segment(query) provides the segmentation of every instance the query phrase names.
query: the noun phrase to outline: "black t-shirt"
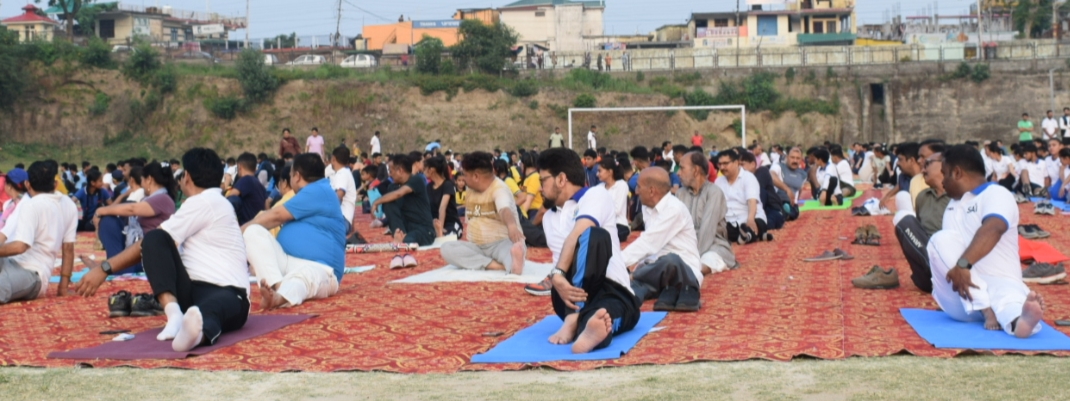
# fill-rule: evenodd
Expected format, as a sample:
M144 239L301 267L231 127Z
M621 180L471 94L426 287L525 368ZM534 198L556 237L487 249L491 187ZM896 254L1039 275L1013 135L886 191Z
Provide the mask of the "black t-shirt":
M243 225L254 218L258 213L264 209L267 196L266 192L263 186L256 177L249 175L242 177L235 183L234 188L240 192L239 199L235 206L235 210L239 225Z
M406 226L412 225L426 227L433 227L428 194L428 188L425 176L422 174L414 174L410 178L404 185L411 188L412 192L402 197L400 206L402 215L405 221Z
M433 219L440 219L439 210L443 196L448 197L448 203L446 209L446 215L443 222L444 227L453 227L454 224L460 222L455 198L456 190L455 184L449 180L445 180L440 187L436 189L433 182L428 184L430 207L431 214Z
M778 210L781 206L782 202L781 198L777 195L771 174L768 166L764 166L757 169L754 174L759 183L760 189L760 199L763 205L763 208L767 210Z

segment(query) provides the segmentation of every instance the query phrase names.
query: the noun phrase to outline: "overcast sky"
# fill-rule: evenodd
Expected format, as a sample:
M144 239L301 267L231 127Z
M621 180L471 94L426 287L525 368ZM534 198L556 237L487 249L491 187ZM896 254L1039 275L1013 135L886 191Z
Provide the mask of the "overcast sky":
M273 37L278 34L295 32L300 35L324 35L334 32L338 13L338 0L251 0L251 33L252 38ZM662 25L687 22L691 12L735 11L736 2L731 0L698 1L693 0L606 0L605 27L606 34L620 34L647 33ZM416 20L449 19L457 8L499 7L516 0L342 0L342 33L350 37L360 33L362 24L394 23L401 14ZM965 14L970 4L974 4L976 0L857 0L857 13L860 24L883 22L887 11L898 5L904 16L921 14L937 5L940 14ZM136 0L123 3L148 6L169 5L177 9L196 11L210 11L240 16L245 14L246 0ZM22 13L19 9L33 0L0 0L0 16L6 18Z

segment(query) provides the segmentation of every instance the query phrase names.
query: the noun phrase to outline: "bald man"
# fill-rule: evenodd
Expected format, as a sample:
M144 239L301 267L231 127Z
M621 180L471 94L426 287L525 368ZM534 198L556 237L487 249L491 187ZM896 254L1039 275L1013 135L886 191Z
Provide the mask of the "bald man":
M671 194L672 186L669 174L664 169L655 167L642 170L635 193L643 207L645 231L623 251L622 257L632 276L631 287L640 301L657 298L654 311L696 311L700 308L701 264L698 252L697 238L692 217L684 204Z

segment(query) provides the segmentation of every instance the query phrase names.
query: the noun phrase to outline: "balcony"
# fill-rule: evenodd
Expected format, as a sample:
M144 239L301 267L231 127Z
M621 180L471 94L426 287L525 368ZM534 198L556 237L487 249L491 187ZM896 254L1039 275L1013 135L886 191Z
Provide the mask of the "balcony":
M818 34L804 34L800 33L797 37L797 41L799 45L852 45L858 35L852 33Z

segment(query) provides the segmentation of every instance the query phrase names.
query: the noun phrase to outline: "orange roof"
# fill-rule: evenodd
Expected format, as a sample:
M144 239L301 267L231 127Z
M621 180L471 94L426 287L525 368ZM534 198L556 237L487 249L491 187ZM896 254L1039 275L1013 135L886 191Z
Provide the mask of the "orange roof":
M22 15L2 20L0 23L17 23L40 22L48 23L56 25L60 25L57 21L35 14L38 8L30 4L22 8L26 12Z

